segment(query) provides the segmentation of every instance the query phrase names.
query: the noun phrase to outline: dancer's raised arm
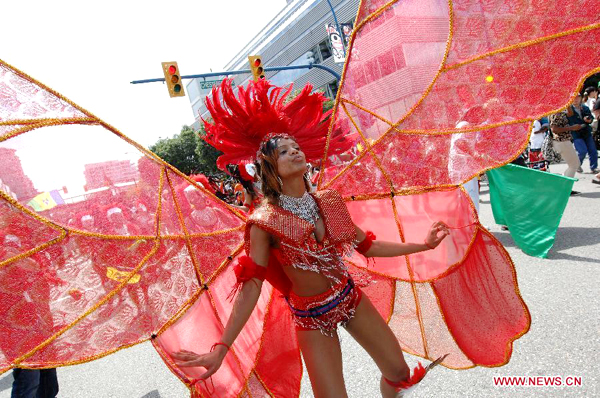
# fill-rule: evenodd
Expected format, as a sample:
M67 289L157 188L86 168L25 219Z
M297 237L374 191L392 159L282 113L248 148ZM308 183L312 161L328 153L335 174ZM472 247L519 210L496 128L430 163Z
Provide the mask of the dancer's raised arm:
M359 251L366 257L394 257L411 254L432 249L438 246L445 237L449 235L449 231L448 227L445 223L438 221L433 224L422 243L405 243L381 241L373 239L369 246L365 248L366 241L371 240L363 230L356 226L356 242L359 243ZM362 243L364 249L360 251Z

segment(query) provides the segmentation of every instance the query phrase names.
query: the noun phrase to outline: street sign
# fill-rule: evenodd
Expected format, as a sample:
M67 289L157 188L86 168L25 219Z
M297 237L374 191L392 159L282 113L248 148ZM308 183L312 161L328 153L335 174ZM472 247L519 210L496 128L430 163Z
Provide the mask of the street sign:
M218 85L223 81L221 78L221 80L199 81L200 89L209 89L207 90L213 89L211 88ZM232 80L232 86L235 86L234 82Z

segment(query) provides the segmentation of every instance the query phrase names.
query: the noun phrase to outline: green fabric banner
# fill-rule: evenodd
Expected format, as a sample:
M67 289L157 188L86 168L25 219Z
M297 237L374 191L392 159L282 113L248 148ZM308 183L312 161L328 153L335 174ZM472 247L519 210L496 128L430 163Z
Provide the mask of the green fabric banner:
M511 236L522 251L529 255L544 258L554 243L556 232L569 198L575 179L511 164L487 172L490 190L490 198L494 218L497 224L508 226Z

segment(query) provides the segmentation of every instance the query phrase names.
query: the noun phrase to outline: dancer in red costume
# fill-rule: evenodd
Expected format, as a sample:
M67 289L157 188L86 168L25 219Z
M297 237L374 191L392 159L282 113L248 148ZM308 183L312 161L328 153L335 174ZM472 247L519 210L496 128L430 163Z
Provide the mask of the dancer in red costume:
M249 256L242 257L236 267L239 293L221 339L213 345L214 351L200 355L186 350L173 354L177 365L183 367L205 367L206 371L201 378L206 379L219 369L229 349L249 318L259 298L263 282L265 278L286 297L296 328L298 341L306 364L315 397L346 397L342 368L342 360L337 327L342 324L375 361L382 373L380 388L383 397L395 397L398 391L419 381L424 374L410 380L410 371L403 357L401 348L392 330L350 275L343 259L355 249L366 257L396 257L433 249L450 233L443 222L435 222L420 243L401 243L380 241L370 232L365 232L354 224L341 196L333 189L310 194L311 184L307 174L307 157L298 142L308 138L322 138L322 95L311 93L308 85L291 105L313 112L298 138L288 134L290 127L273 106L264 121L272 132L261 138L257 162L265 203L250 216L246 226L245 248ZM208 105L216 124L206 127L227 157L231 152L225 143L230 131L223 120L237 117L219 106L219 96L215 93L213 103ZM265 108L267 92L272 88L275 99L281 90L261 81L250 87L252 94ZM231 94L230 81L226 81L222 88L225 97ZM265 130L256 124L247 133ZM225 101L230 105L233 99L230 95Z

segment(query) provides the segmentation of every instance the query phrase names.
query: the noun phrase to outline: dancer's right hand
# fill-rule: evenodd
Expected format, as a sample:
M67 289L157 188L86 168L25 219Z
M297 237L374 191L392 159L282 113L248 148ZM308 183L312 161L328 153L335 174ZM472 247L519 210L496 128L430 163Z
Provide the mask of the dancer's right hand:
M216 346L214 350L205 354L197 354L191 351L183 350L172 354L173 359L175 359L175 364L180 367L204 367L207 371L199 377L201 380L205 380L214 374L220 367L227 353L227 349L222 346Z

